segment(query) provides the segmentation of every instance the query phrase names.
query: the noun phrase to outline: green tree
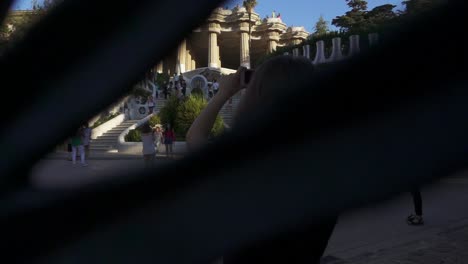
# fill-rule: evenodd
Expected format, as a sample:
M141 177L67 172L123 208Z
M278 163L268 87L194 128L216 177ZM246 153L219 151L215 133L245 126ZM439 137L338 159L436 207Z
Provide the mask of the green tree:
M313 34L314 37L318 37L326 34L329 32L328 23L323 17L322 14L314 27L315 31Z
M365 16L367 20L368 30L376 31L380 27L390 23L394 21L397 17L397 14L392 10L397 6L389 4L385 4L385 5L378 6L374 8L365 15Z
M162 124L169 124L173 127L175 127L177 112L178 107L180 103L179 99L175 96L174 95L169 97L164 106L160 109L159 115Z
M381 27L394 21L398 16L393 10L397 6L389 4L386 4L378 6L369 11L367 9L367 2L362 0L346 0L348 5L352 9L344 14L346 15L338 16L331 23L336 26L341 28L341 31L352 34L365 32L376 31Z
M344 14L346 15L338 16L332 20L332 24L336 26L341 28L344 32L354 32L365 31L368 27L368 21L366 20L367 6L367 1L361 0L346 0L347 5L352 9Z
M249 21L249 50L251 50L251 36L252 30L251 19L253 10L256 6L257 5L257 1L255 0L244 0L243 3L244 8L245 6L247 13L248 11Z
M448 0L409 0L401 2L405 5L405 9L404 14L408 15L412 15L429 10L434 7L447 1Z
M202 96L196 95L192 95L188 97L183 102L178 105L174 128L177 135L184 137L187 132L192 124L195 120L200 114L203 109L207 106L207 102ZM211 131L211 136L217 136L223 132L224 127L222 118L218 115Z

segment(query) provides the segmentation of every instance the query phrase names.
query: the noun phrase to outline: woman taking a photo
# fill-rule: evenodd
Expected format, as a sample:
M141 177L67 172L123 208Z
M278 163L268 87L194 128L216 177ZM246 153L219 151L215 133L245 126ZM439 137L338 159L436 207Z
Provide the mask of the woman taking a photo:
M249 83L241 82L247 69L242 67L234 74L223 76L219 83L219 90L209 102L207 106L196 119L190 128L186 136L186 140L189 150L194 150L203 147L208 141L209 135L219 111L227 101L241 89L246 89L237 109L234 120L234 126L244 117L262 107L267 107L278 99L284 89L294 89L302 86L301 80L309 79L315 68L310 61L302 57L280 56L266 61L255 70ZM332 216L315 224L311 224L303 228L297 228L276 236L266 241L259 241L255 244L243 248L239 251L223 258L224 264L270 263L306 264L319 263L322 255L326 248L329 239L336 223L337 216Z

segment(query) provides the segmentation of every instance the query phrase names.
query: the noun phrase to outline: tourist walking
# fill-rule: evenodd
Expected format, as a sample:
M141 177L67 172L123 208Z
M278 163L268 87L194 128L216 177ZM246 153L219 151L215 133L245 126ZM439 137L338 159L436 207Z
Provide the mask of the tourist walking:
M313 64L308 60L302 57L282 56L277 56L266 61L256 69L249 83L241 83L241 78L247 69L242 67L234 74L223 76L220 80L220 88L191 126L186 136L186 140L189 150L196 150L207 144L214 123L219 112L225 103L241 89L246 88L243 98L235 115L234 126L238 123L240 118L246 117L250 113L268 106L276 98L280 97L285 85L293 89L302 86L301 80L309 79L314 70ZM315 223L303 227L291 228L270 238L266 241L259 240L238 251L223 257L224 264L267 263L310 264L319 262L325 250L337 220L337 215L332 214L324 219L309 219Z
M75 133L71 139L72 151L72 162L74 166L76 163L77 150L79 152L82 166L86 166L88 165L85 160L85 156L84 147L82 140L83 136L83 127L80 127Z
M72 161L72 149L71 138L68 138L67 141L67 146L68 158L66 158L70 161Z
M208 98L210 99L212 98L214 94L213 92L213 88L211 83L209 83L208 86Z
M164 99L167 99L168 93L168 88L169 84L167 84L163 87L163 91Z
M185 81L182 81L182 94L184 98L186 95L187 85Z
M155 141L156 151L158 154L159 150L159 146L162 144L163 136L162 131L160 126L156 126L154 131L155 137Z
M90 145L92 130L87 122L85 122L83 126L83 135L82 140L85 152L85 158L86 156L89 160Z
M407 223L410 225L423 225L424 223L423 217L422 200L421 193L419 187L415 186L411 188L410 192L412 197L414 208L414 214L410 214L407 218Z
M164 130L163 135L164 142L166 150L166 157L173 157L173 145L175 141L175 133L170 124L167 124Z
M142 149L145 166L147 168L152 167L154 164L155 156L156 152L155 145L155 136L151 127L147 121L146 123L144 123L141 129L141 138L143 146L143 149Z
M219 84L218 84L216 79L214 79L213 82L212 87L213 85L213 89L214 95L216 95L219 89Z
M148 115L152 114L155 107L155 103L153 99L153 96L149 96L148 99L147 103L148 105Z

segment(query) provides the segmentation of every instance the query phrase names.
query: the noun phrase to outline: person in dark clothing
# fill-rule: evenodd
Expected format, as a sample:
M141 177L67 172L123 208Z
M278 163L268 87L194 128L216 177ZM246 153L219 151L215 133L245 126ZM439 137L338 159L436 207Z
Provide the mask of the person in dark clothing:
M185 81L182 81L182 94L185 98L186 94L187 85Z
M301 57L283 56L277 56L266 61L256 69L251 78L249 83L241 83L247 69L242 67L234 74L223 76L220 80L218 92L214 92L213 97L208 104L189 129L186 136L186 143L189 150L195 150L209 143L209 136L217 115L226 102L240 90L245 88L245 92L235 115L234 126L238 123L240 118L246 117L250 113L262 108L281 96L286 82L290 88L301 87L300 79L308 78L314 72L314 66L310 61ZM227 254L222 258L225 264L283 263L292 264L308 264L319 263L337 221L338 215L336 214L325 219L317 219L321 222L315 222L277 235L261 241L257 241L253 244L248 245L236 252Z
M164 86L163 90L164 98L165 99L167 99L168 95L168 85Z

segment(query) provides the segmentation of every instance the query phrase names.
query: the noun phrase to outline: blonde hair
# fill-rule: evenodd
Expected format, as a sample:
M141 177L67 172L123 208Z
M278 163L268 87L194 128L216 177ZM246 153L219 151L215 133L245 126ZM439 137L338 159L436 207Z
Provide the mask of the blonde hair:
M304 79L310 77L314 71L314 67L312 63L304 57L283 56L279 56L267 60L256 69L241 101L236 113L236 120L241 117L242 113L248 110L251 111L258 107L264 107L269 105L275 101L283 93L285 93L292 89L296 89L301 86Z

